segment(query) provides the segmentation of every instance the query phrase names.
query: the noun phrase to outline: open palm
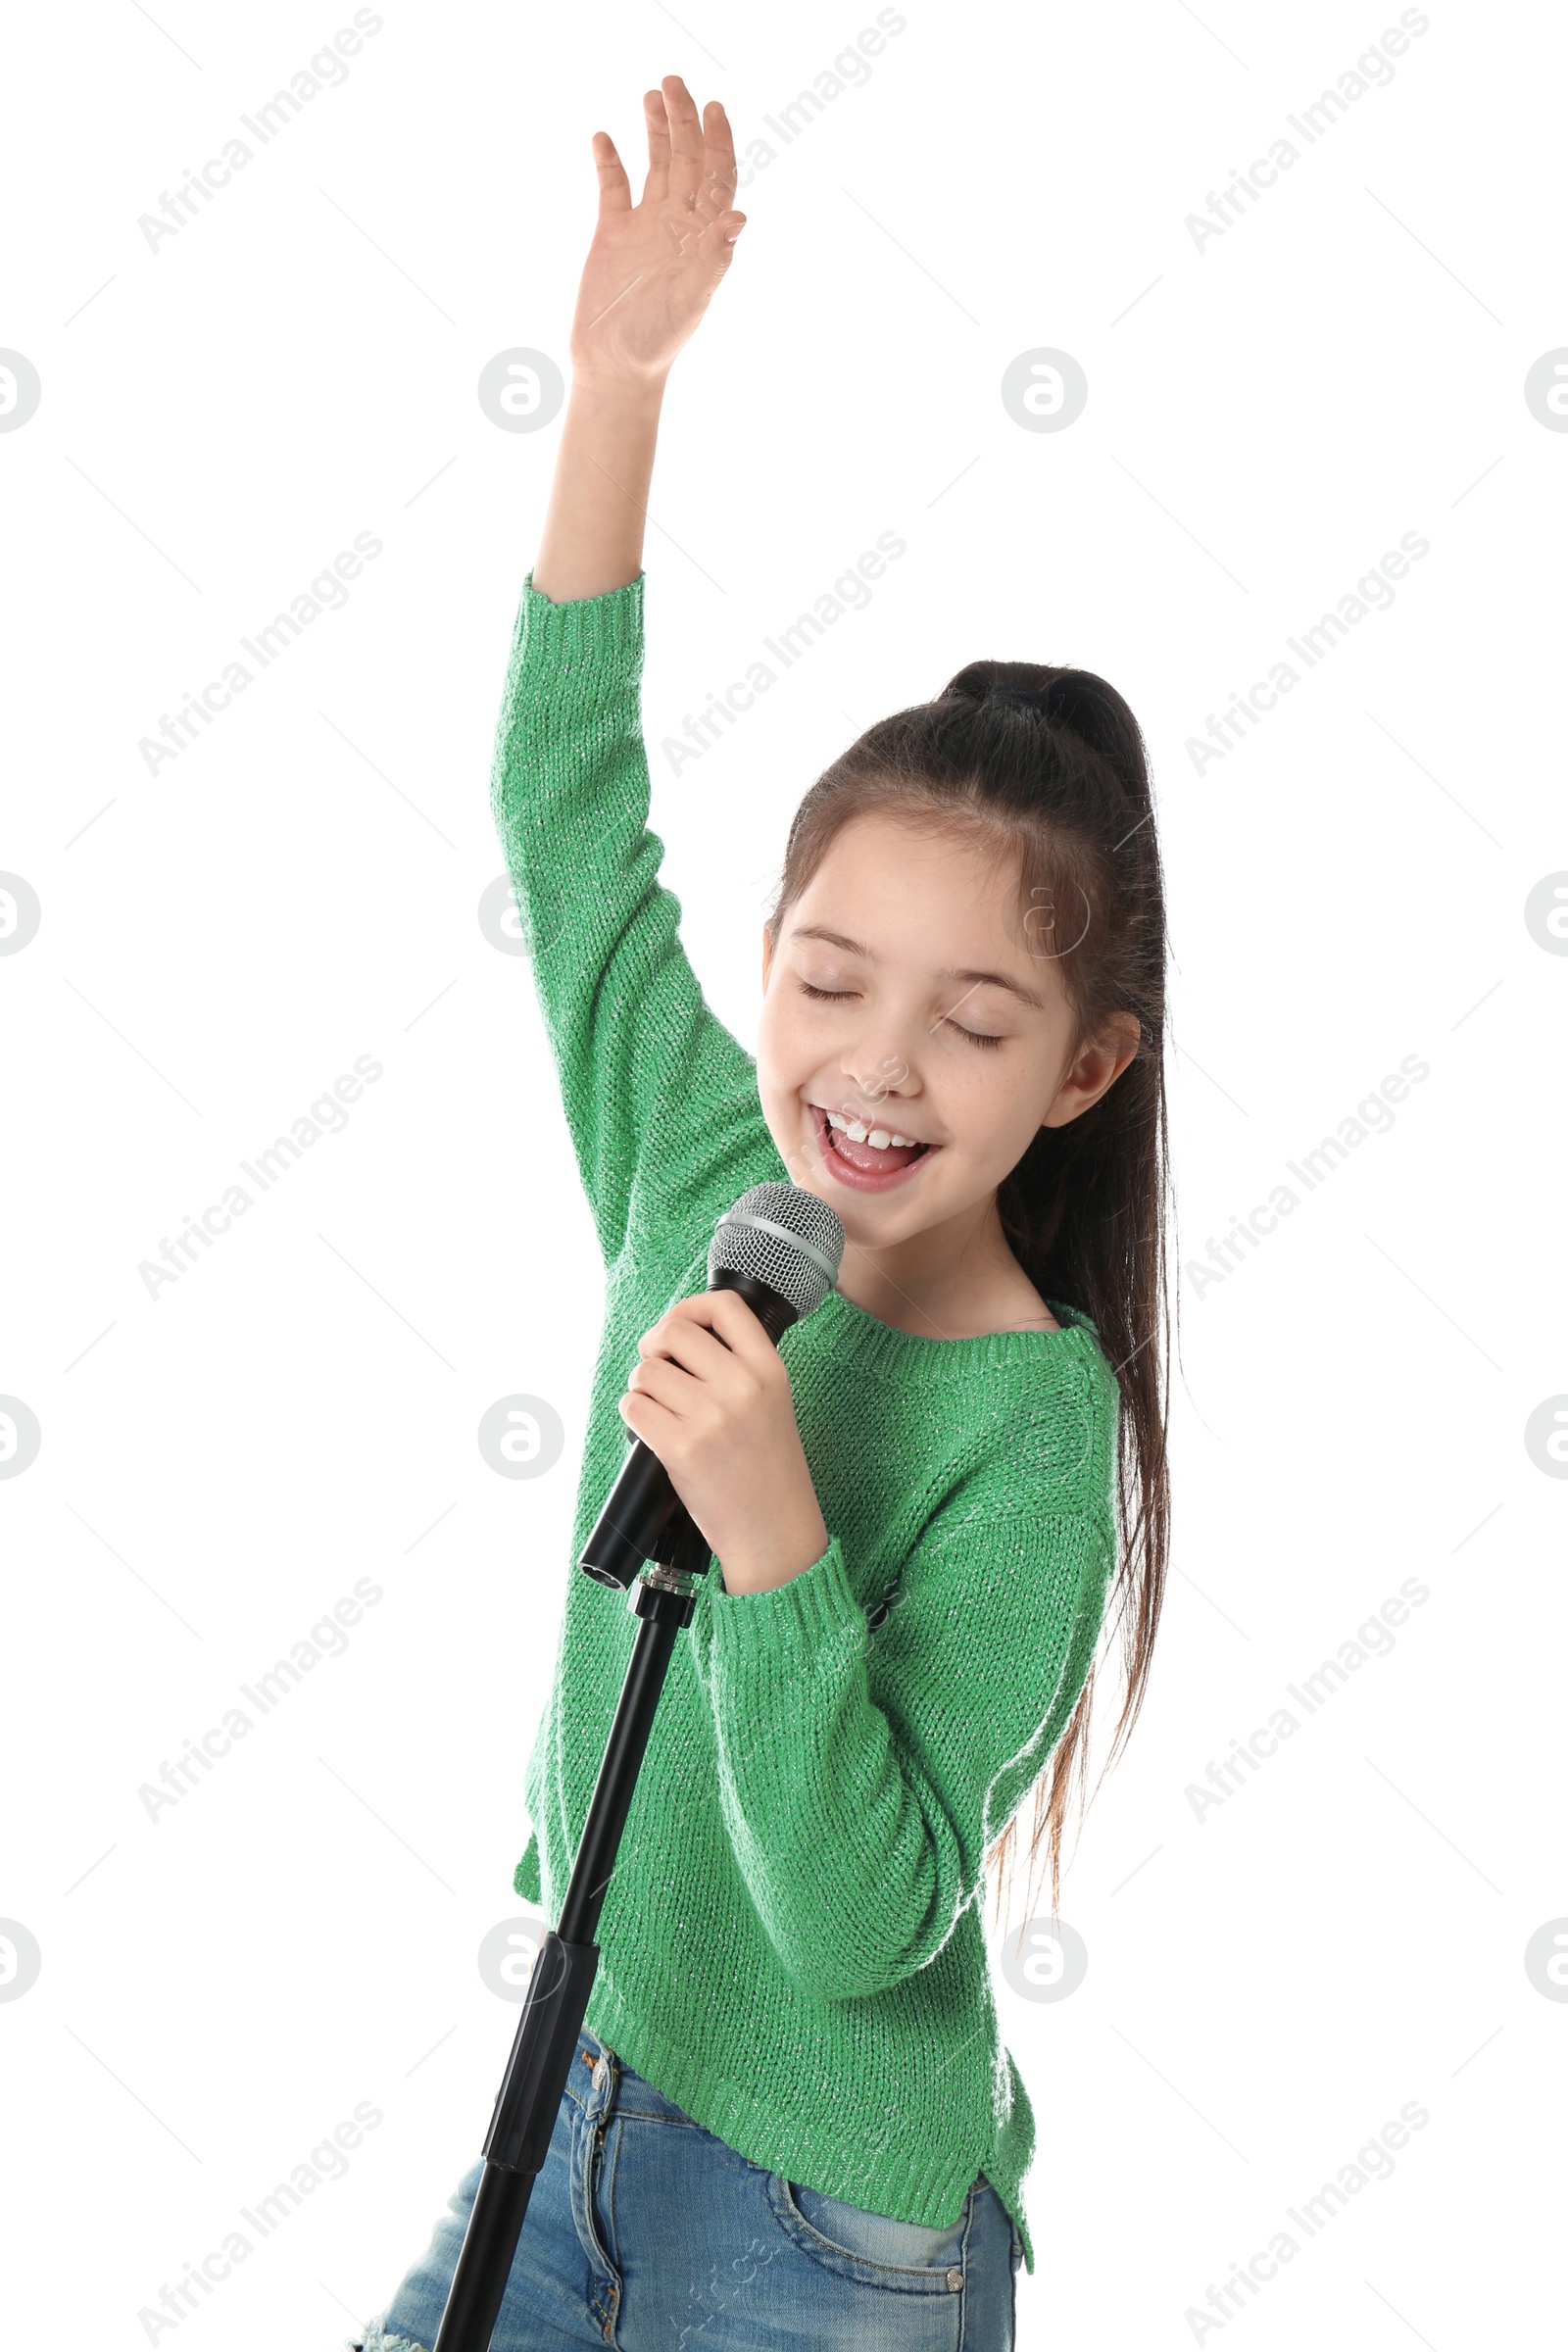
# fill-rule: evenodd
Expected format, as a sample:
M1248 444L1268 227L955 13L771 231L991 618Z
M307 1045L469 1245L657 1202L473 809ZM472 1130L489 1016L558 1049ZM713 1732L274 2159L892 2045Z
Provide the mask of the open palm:
M703 120L681 77L672 74L644 96L650 165L641 199L633 206L627 174L609 134L596 131L593 143L601 209L584 270L569 341L574 375L622 380L662 376L698 323L732 259L734 240L747 217L731 209L737 174L732 135L721 104L710 101Z

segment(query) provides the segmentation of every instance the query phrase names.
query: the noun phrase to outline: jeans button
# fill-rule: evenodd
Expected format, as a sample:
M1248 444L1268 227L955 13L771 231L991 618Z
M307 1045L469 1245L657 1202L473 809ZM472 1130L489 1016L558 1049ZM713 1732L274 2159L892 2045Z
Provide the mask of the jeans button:
M960 2291L964 2283L964 2274L960 2268L955 2267L949 2269L947 2273L947 2283L951 2291Z

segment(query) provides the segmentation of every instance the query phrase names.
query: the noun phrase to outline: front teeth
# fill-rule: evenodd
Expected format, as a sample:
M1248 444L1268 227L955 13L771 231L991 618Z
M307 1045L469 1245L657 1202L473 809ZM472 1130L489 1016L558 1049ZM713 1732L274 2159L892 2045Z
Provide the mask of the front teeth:
M890 1146L911 1146L918 1140L878 1128L868 1130L862 1123L829 1111L825 1114L831 1126L844 1132L851 1141L869 1144L873 1149L884 1150Z

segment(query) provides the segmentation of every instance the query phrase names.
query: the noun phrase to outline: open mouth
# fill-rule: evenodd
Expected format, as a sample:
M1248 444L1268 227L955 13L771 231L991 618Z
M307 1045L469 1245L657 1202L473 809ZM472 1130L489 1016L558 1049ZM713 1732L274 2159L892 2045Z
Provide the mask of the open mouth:
M862 1130L863 1140L831 1123L828 1112L814 1103L808 1104L821 1156L836 1178L854 1190L882 1191L904 1180L942 1148L923 1142L891 1142L894 1128L878 1127ZM880 1144L870 1140L873 1135L890 1139Z

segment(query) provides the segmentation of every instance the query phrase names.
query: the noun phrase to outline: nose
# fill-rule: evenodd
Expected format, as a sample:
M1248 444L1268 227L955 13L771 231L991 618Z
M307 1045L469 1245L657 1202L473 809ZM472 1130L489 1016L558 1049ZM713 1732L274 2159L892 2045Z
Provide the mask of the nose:
M852 1049L841 1058L841 1070L861 1099L863 1104L873 1109L891 1098L900 1100L918 1090L908 1064L901 1054L889 1051L869 1061Z

